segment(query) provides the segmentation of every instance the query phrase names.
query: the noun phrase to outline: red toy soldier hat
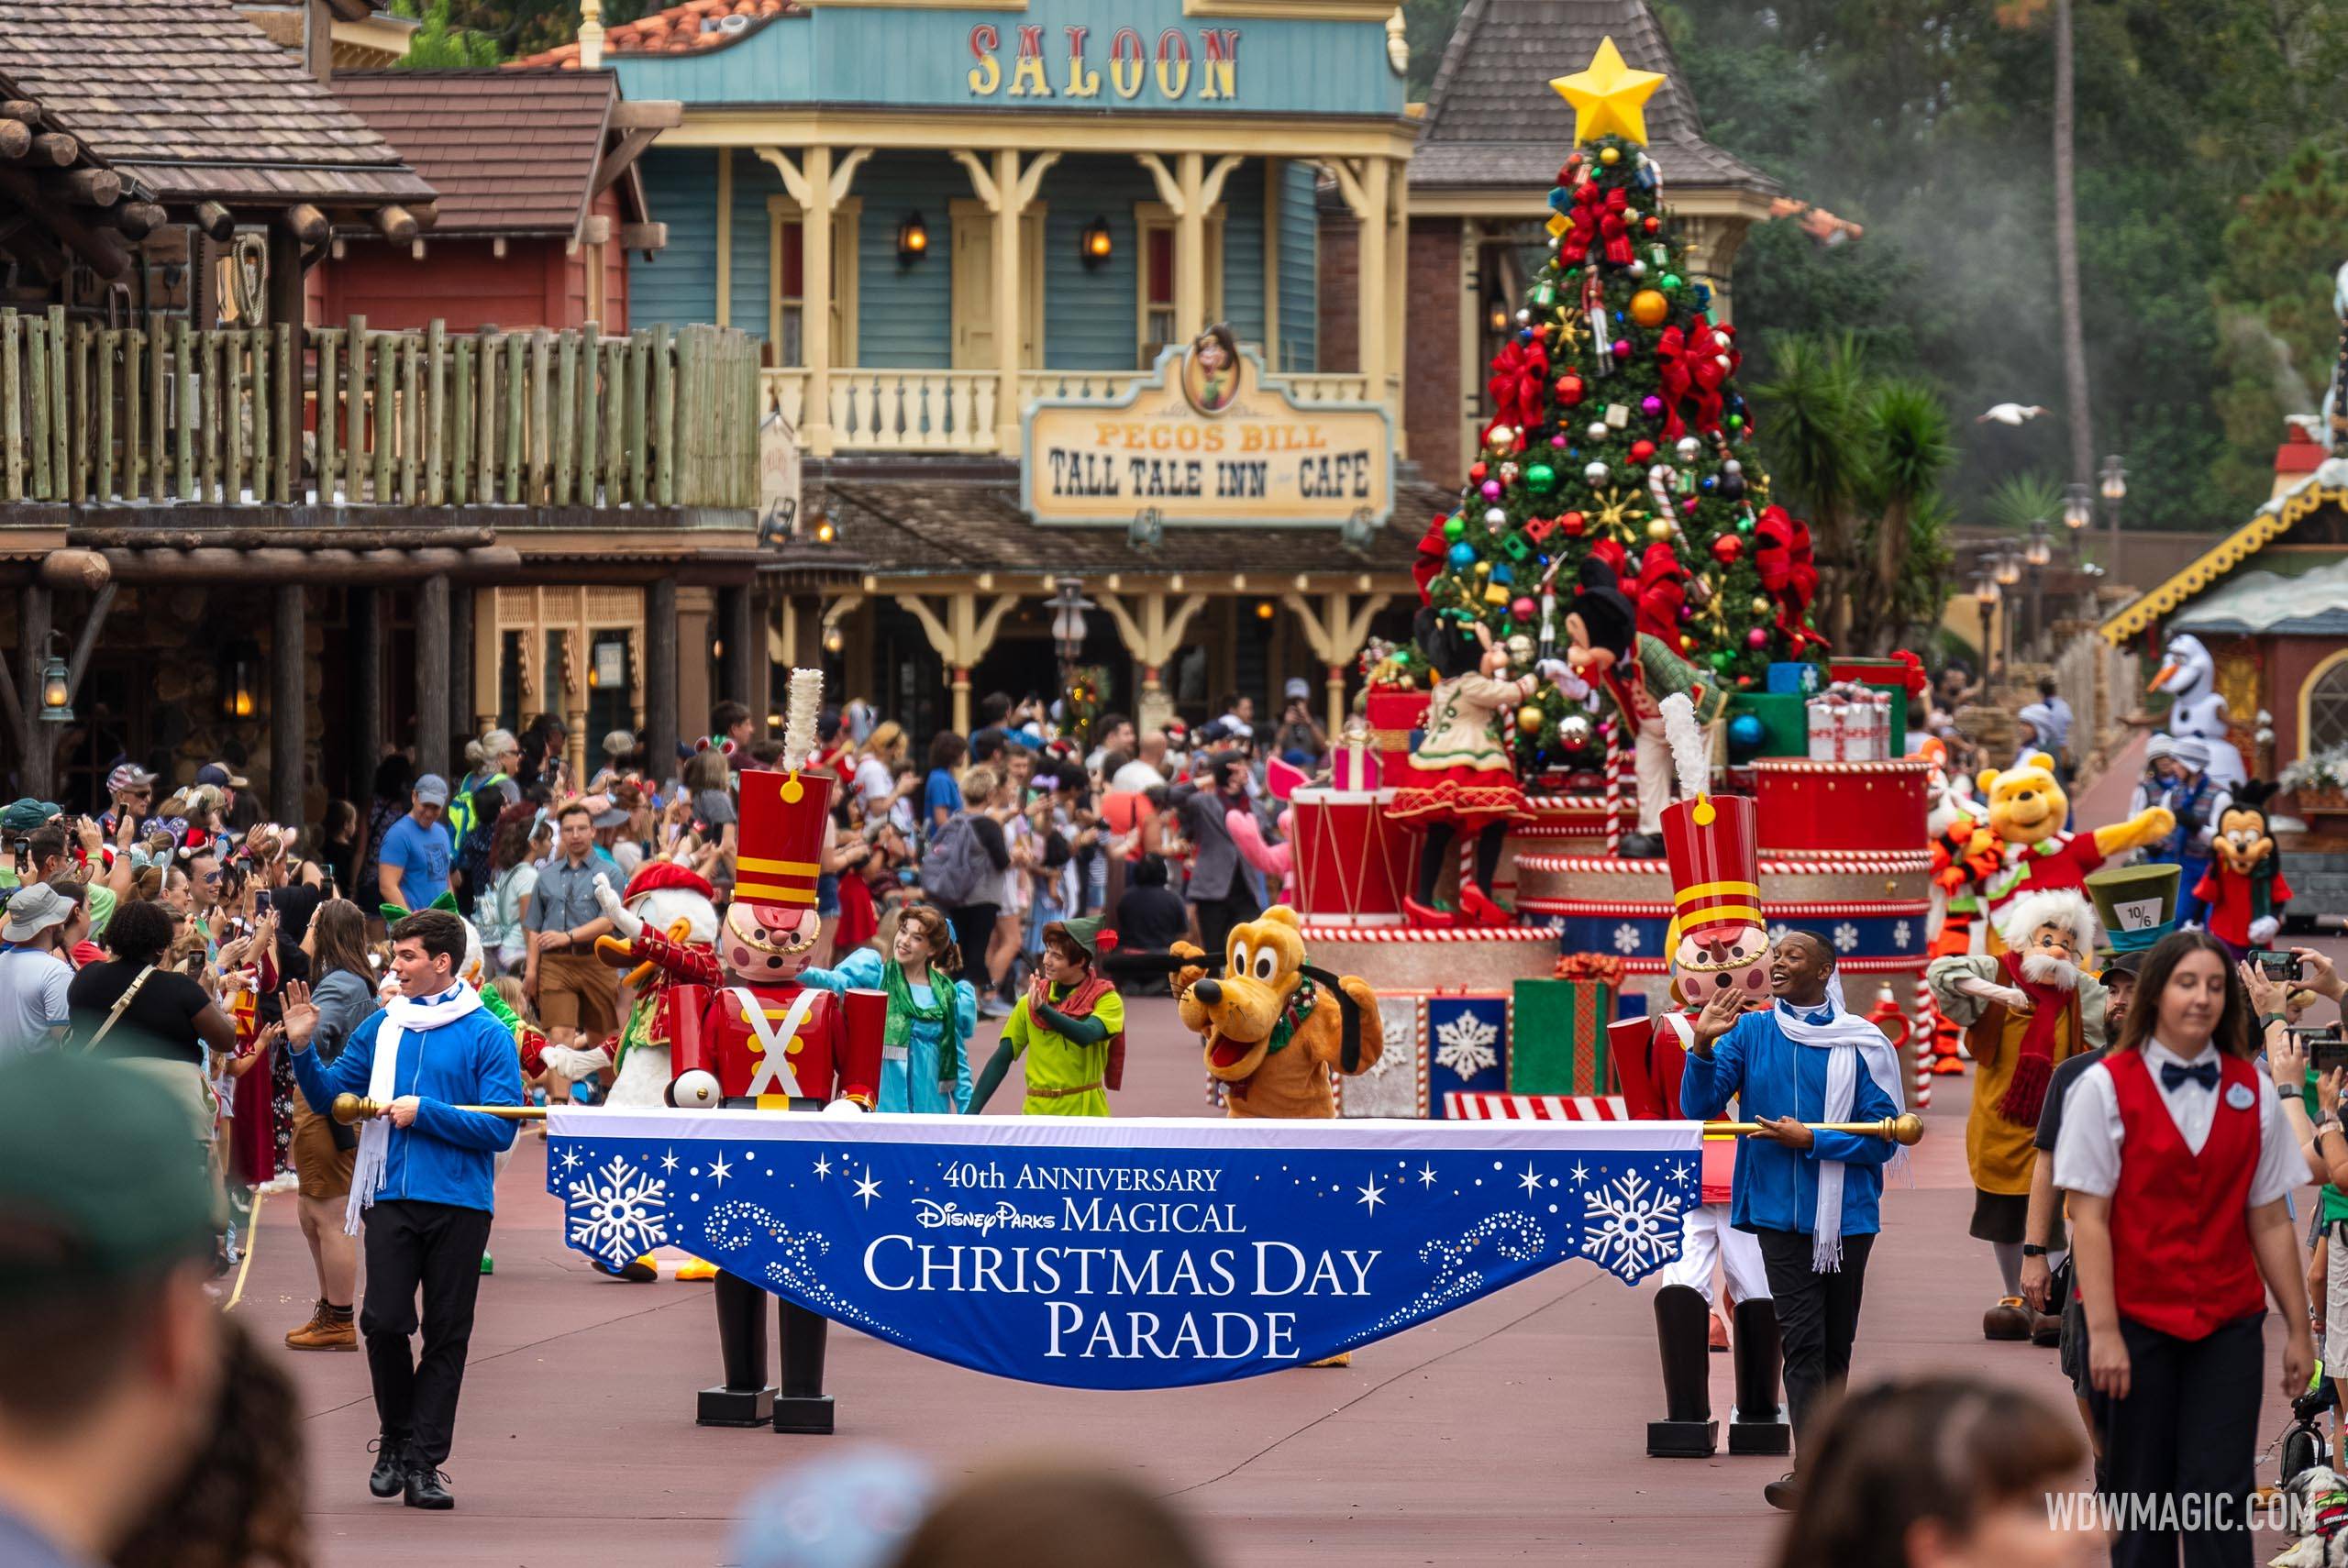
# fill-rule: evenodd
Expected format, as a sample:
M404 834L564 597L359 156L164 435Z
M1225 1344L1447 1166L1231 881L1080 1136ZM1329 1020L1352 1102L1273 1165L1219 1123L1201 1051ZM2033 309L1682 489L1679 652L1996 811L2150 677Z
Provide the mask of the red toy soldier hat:
M1736 927L1763 927L1757 877L1757 830L1754 801L1742 796L1702 795L1676 802L1662 812L1661 826L1675 891L1674 949L1679 936L1692 936L1708 944L1728 941Z
M705 878L683 866L667 859L658 859L646 862L629 881L623 895L624 903L651 892L667 889L684 889L697 894L704 899L714 900L714 889Z
M793 917L816 906L821 852L834 781L828 774L812 771L786 773L746 768L740 775L738 847L734 900L737 903L786 911Z

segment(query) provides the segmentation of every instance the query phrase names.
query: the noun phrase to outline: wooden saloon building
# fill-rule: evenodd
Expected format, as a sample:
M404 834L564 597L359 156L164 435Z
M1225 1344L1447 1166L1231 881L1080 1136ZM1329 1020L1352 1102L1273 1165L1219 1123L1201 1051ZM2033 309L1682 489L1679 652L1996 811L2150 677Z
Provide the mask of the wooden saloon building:
M1673 70L1662 36L1638 0L1471 0L1431 104L1406 103L1407 49L1395 0L690 0L522 63L615 69L629 98L681 101L683 120L642 158L644 182L670 243L628 273L630 320L726 323L759 339L764 402L794 436L803 465L798 534L763 569L776 591L775 657L830 661L836 690L869 697L919 734L968 723L973 694L1055 690L1063 655L1106 670L1111 708L1203 716L1237 690L1272 718L1288 679L1305 677L1334 726L1368 635L1407 638L1416 592L1408 568L1429 517L1454 502L1467 436L1484 418L1487 293L1510 282L1501 241L1545 218L1548 182L1571 142L1571 117L1546 82L1580 68L1610 30L1639 67ZM1768 213L1767 183L1707 144L1677 82L1656 100L1658 149L1703 224L1698 271L1719 283L1747 223ZM1060 646L1062 582L1089 602L1078 646ZM1225 403L1190 395L1228 361L1242 385Z
M447 772L464 732L549 709L568 718L575 762L605 727L637 727L657 752L700 725L714 688L759 701L766 666L749 657L756 617L756 364L742 335L682 322L612 334L585 311L532 313L498 322L384 307L371 324L360 291L383 286L383 257L430 277L438 223L453 218L450 249L497 239L465 224L479 187L449 193L334 90L332 62L377 63L406 36L369 0L0 0L0 568L13 582L5 738L19 790L87 805L113 756L125 753L180 780L216 758L255 777L279 821L316 821L329 795L361 800L386 748L412 747L420 767ZM576 169L570 235L523 236L617 279L617 245L658 243L629 172L660 111L629 113L607 78L567 84ZM579 261L587 304L608 297ZM316 315L340 288L349 315Z

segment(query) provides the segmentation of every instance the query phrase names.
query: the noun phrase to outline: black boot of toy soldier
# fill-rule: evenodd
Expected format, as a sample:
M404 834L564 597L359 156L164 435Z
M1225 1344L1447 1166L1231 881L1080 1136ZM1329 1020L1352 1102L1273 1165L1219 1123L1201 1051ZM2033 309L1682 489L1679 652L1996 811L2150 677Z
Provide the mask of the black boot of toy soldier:
M1729 1428L1729 1450L1733 1453L1784 1455L1791 1452L1791 1432L1780 1401L1781 1342L1773 1304L1767 1300L1748 1300L1735 1304L1735 1336L1733 1351L1735 1399Z
M1654 1303L1666 1400L1666 1419L1647 1423L1647 1452L1651 1457L1709 1458L1716 1450L1717 1423L1711 1417L1709 1396L1708 1306L1700 1293L1688 1286L1671 1285L1658 1289Z
M765 1330L768 1293L748 1281L721 1269L713 1284L725 1380L721 1386L699 1392L696 1423L710 1426L749 1428L766 1425L773 1417L776 1389L767 1382L768 1358Z
M825 1318L788 1301L781 1301L781 1387L773 1408L773 1428L780 1433L830 1435L834 1430L834 1402L823 1388L828 1323Z

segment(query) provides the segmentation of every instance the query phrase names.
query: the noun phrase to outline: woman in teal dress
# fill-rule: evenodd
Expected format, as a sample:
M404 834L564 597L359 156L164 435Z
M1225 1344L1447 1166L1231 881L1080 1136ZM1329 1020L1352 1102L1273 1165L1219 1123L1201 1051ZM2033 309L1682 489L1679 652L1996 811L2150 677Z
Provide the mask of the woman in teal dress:
M838 992L849 988L882 989L890 998L877 1110L960 1114L968 1108L972 1089L972 1070L968 1047L977 1019L977 997L969 983L953 977L960 969L960 956L944 913L929 904L913 904L903 910L888 959L871 948L858 948L833 969L809 968L802 973L801 983Z

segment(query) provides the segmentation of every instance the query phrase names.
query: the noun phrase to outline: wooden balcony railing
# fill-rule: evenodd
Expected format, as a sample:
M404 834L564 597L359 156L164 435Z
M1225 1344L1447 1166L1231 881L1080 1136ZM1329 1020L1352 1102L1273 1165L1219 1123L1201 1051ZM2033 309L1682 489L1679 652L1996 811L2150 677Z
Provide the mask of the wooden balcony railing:
M507 505L750 507L756 503L759 390L755 346L742 333L706 326L604 337L593 329L450 335L437 323L421 331L370 331L363 316L309 333L310 351L297 358L289 327L191 329L183 320L151 319L141 327L105 328L51 311L40 317L0 310L0 502L447 506Z
M993 453L997 450L998 374L991 370L911 370L836 368L830 372L828 399L833 450L839 452L874 451ZM1144 378L1140 371L1051 370L1024 370L1019 378L1022 403L1037 399L1067 399L1110 403L1124 399ZM1300 404L1368 401L1370 379L1361 373L1292 374L1278 378ZM780 412L794 429L806 429L808 371L797 367L761 370L765 408Z

